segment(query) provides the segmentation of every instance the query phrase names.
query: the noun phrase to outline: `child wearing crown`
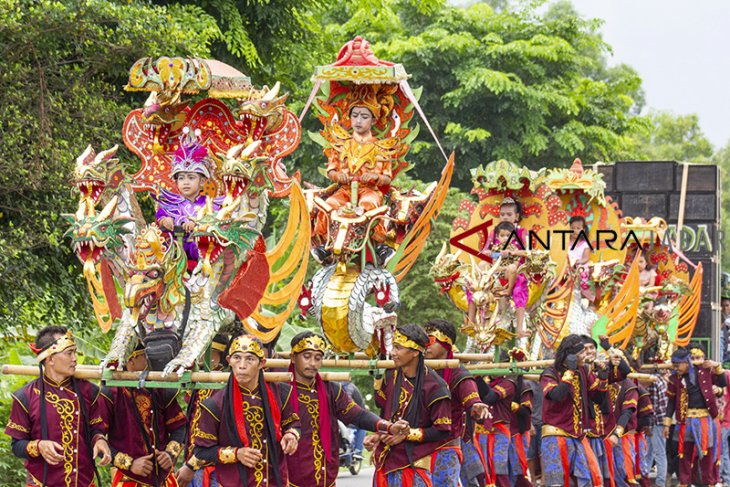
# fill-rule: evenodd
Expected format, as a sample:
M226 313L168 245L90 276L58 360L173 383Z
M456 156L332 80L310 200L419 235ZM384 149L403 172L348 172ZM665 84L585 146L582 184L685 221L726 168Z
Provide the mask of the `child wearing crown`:
M194 221L200 210L206 203L206 196L200 193L207 180L211 175L210 169L212 165L207 148L199 143L200 130L196 130L194 134L190 131L189 127L185 127L178 146L174 154L171 171L171 178L176 184L179 194L161 188L155 198L158 203L158 209L156 215L156 220L160 228L168 232L173 232L176 225L184 229L183 245L188 261L188 271L192 271L195 267L199 258L199 254L196 244L190 237L195 225ZM216 199L213 206L217 210L220 206L220 202Z

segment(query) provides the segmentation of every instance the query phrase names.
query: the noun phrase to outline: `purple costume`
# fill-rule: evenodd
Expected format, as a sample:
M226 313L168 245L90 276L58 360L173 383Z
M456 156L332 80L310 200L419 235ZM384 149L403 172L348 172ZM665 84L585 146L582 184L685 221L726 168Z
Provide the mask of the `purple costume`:
M207 148L199 141L200 131L191 132L186 126L180 139L180 143L173 156L171 176L174 181L179 173L195 173L205 178L210 178L212 165ZM156 215L157 222L166 217L171 217L176 227L196 218L201 208L205 206L207 197L201 193L193 202L179 194L160 188L158 194L153 196L158 203L158 209ZM189 233L185 232L183 239L183 245L188 261L188 270L192 271L199 259L199 253L195 242L190 239ZM213 209L217 211L223 201L223 197L214 199ZM173 233L166 229L163 229L168 233Z
M156 218L157 222L166 217L172 218L175 226L181 226L182 224L195 218L202 207L205 206L207 197L201 194L195 201L191 201L180 195L161 188L158 195L154 196L158 204L158 209L156 213ZM199 253L195 242L191 239L189 233L185 232L183 239L183 246L189 262L199 260ZM220 207L223 197L214 198L213 209L217 211ZM172 234L172 233L163 228L167 233Z

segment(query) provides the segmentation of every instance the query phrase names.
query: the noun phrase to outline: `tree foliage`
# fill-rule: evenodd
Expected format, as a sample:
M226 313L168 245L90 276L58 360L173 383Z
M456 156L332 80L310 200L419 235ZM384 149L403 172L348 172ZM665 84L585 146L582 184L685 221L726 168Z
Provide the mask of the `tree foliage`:
M637 134L636 145L634 152L636 158L640 160L671 160L691 162L708 162L714 153L712 145L702 132L699 123L699 119L696 114L676 115L668 112L656 111L650 114L651 130Z
M403 63L412 75L412 84L423 87L422 105L437 132L443 135L446 146L457 149L458 172L455 183L465 190L470 186L468 168L503 157L532 167L561 165L577 156L587 160L612 160L626 157L631 135L646 126L645 121L635 113L637 102L641 101L640 77L629 67L606 68L604 59L608 48L598 34L596 22L582 19L570 8L551 9L541 17L527 6L497 12L486 4L478 3L464 9L445 5L432 14L415 14L406 9L398 10L400 23L374 35L376 55ZM414 175L425 180L435 179L438 166L434 144L422 138L413 148Z
M639 75L629 66L608 67L605 59L611 48L600 38L600 21L582 19L567 2L557 2L540 15L540 1L491 0L461 8L443 0L354 0L346 3L309 0L0 0L0 54L5 62L0 77L0 148L0 306L0 337L18 337L27 342L38 327L53 322L71 325L81 336L81 350L87 358L99 357L109 341L96 327L79 266L64 237L65 225L58 214L73 211L75 198L67 183L74 159L89 144L100 150L118 143L125 114L142 103L141 96L124 93L128 68L142 56L178 55L216 58L242 70L259 86L281 81L291 109L299 113L313 87L309 79L316 65L333 62L340 46L358 34L371 41L378 57L404 64L414 87L422 87L421 105L448 150L456 150L457 170L453 188L418 261L401 285L401 321L421 323L437 315L459 323L459 314L436 289L429 274L430 266L449 233L450 223L469 183L469 167L503 157L533 167L562 165L578 156L585 161L631 159L713 160L723 168L724 187L730 187L730 144L715 154L698 127L697 116L675 116L659 113L639 117L644 101ZM415 184L436 180L444 164L424 126L409 155ZM301 168L305 181L324 183L317 169L325 165L321 147L305 136L299 149L285 162L291 172ZM14 484L19 470L16 462L0 461L0 476ZM4 347L3 362L22 360L21 347ZM272 224L286 220L286 205L272 206ZM320 130L320 123L311 114L303 120L304 132ZM123 147L119 156L132 167L138 163ZM16 383L7 382L0 389L3 399ZM730 210L730 197L723 196L723 210Z
M0 140L4 155L0 160L0 244L4 248L0 258L0 326L61 322L75 324L87 323L91 315L83 293L85 287L63 234L66 228L59 213L72 211L74 200L67 182L74 160L89 143L97 149L109 147L118 142L123 118L134 106L131 98L120 89L125 84L128 69L135 60L146 55L207 55L210 42L220 34L215 21L195 6L156 7L141 3L120 3L104 0L78 0L67 2L15 0L0 0L0 54L6 61L0 81L0 105L4 110Z

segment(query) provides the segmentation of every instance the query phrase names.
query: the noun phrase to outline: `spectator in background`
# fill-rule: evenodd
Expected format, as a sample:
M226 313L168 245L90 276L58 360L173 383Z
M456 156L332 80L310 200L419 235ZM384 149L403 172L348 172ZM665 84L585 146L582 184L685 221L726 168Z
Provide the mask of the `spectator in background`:
M722 350L723 362L730 362L730 297L723 296L721 300L721 313L722 323L721 327L722 333Z
M542 413L543 393L542 388L538 382L531 380L525 380L525 387L529 387L533 391L532 404L532 418L531 416L532 428L530 438L530 444L527 453L528 467L532 484L537 487L541 485L540 449L542 426Z
M653 406L653 413L650 421L651 433L648 443L647 461L649 465L656 464L656 472L655 485L658 487L665 487L667 474L667 465L666 440L663 435L663 427L666 414L668 400L667 393L667 378L669 374L669 370L659 370L654 375L657 380L649 385L648 389Z
M368 409L363 397L356 385L353 382L348 381L340 383L343 389L353 400L358 406L364 409ZM354 439L353 450L356 455L361 455L363 450L363 444L367 431L363 429L358 428L354 425L347 425L354 430Z
M718 406L721 431L721 478L723 485L730 485L730 455L728 443L728 439L730 436L730 388L717 388L716 393L719 393ZM725 371L726 382L730 384L730 371ZM723 304L723 310L725 305Z

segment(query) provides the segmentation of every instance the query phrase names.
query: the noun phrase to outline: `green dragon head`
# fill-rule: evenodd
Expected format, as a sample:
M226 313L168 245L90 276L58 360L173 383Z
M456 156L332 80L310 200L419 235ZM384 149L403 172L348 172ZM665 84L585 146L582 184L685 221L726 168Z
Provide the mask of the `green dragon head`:
M113 216L119 198L116 194L100 212L92 215L86 215L81 218L76 215L67 214L61 215L72 225L66 233L71 237L75 253L84 265L97 264L100 260L105 250L116 250L124 245L123 236L130 232L124 226L134 220L132 218L120 216Z
M252 213L247 213L240 217L232 217L230 209L223 207L217 212L212 209L212 200L209 198L205 206L198 215L194 232L190 235L196 243L202 263L202 270L204 275L208 276L212 274L212 266L226 250L232 250L234 258L239 259L244 258L248 250L254 249L260 241L261 233L250 227L249 223L257 216Z
M95 213L95 205L99 203L107 189L116 189L124 180L125 176L119 160L115 157L118 149L118 145L96 154L90 144L83 153L77 158L72 178L73 183L80 193L80 203L77 215L78 219Z
M265 132L270 133L279 129L284 122L286 109L285 103L288 93L278 96L280 85L278 81L271 90L266 86L261 90L251 90L248 98L242 98L238 99L239 106L236 113L240 120L248 130L252 140L258 140Z
M246 191L259 193L265 189L273 187L266 171L267 166L264 164L269 158L262 155L255 156L251 155L261 146L261 141L257 140L247 146L241 144L231 147L225 155L219 174L224 183L226 199L224 206L231 204Z

